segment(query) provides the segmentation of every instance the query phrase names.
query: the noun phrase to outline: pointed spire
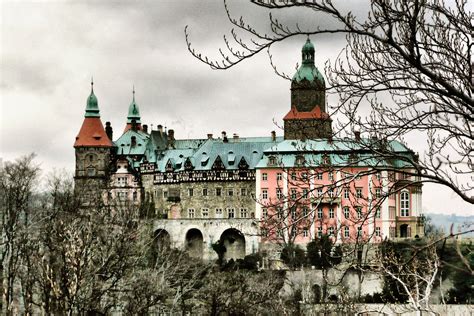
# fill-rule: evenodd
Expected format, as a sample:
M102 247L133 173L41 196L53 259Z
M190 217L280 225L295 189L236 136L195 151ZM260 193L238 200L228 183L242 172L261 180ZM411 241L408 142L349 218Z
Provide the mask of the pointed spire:
M95 96L93 88L93 79L91 76L91 92L88 98L87 99L86 106L85 117L100 117L100 116L97 97Z
M127 123L131 123L133 119L135 122L139 124L141 123L141 119L138 105L136 104L135 97L135 88L133 84L132 95L132 101L129 106L128 114L127 119Z

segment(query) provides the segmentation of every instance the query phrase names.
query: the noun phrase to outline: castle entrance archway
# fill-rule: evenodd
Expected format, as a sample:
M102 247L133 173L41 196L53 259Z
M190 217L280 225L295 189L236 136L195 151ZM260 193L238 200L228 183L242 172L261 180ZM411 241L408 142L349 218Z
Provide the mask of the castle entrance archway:
M224 246L226 250L224 254L224 260L237 259L241 259L245 257L245 238L243 234L238 230L234 228L231 228L224 231L221 236L220 239Z
M194 228L189 230L186 234L185 241L185 248L191 258L197 258L201 259L203 255L203 235L199 229Z

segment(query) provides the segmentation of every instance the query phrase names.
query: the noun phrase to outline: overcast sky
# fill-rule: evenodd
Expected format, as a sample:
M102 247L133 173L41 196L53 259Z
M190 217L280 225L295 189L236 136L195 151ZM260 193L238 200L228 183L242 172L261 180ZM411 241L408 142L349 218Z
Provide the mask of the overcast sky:
M177 138L204 138L208 132L218 135L223 131L244 136L267 136L273 129L281 136L282 132L274 123L281 125L282 118L290 108L289 82L275 75L264 53L227 71L212 70L192 57L187 50L183 28L188 24L193 46L204 54L215 57L218 48L223 46L222 36L229 33L231 26L228 21L221 1L1 1L1 130L0 157L5 161L32 152L38 153L37 159L46 173L56 167L73 171L74 165L73 143L82 123L86 101L90 91L90 77L94 76L94 91L98 98L102 121L111 121L116 139L123 131L134 84L143 123L155 126L161 124L174 129ZM423 195L424 210L428 212L467 214L472 213L472 207L458 198L447 189L425 184ZM293 38L274 47L272 52L277 66L288 74L292 74L296 63L300 61L300 50L306 38L302 36ZM316 47L316 65L322 72L327 59L333 59L344 46L344 38L333 36L312 39ZM265 28L268 17L266 10L238 1L230 1L231 12L237 16L242 14L257 27ZM309 16L301 10L294 10L281 19L298 21L300 25L319 23L324 26L325 20ZM415 141L409 146L422 154L425 141ZM359 2L352 10L359 14L365 14Z

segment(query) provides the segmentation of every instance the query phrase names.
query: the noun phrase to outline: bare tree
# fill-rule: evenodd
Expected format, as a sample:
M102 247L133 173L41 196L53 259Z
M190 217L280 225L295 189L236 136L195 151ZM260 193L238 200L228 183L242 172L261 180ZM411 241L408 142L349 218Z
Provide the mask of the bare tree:
M472 173L472 152L474 107L472 78L473 74L472 51L472 16L466 0L458 0L449 4L439 0L424 0L402 1L377 0L371 1L367 17L360 19L350 12L346 12L335 3L327 0L274 1L254 0L253 4L270 9L268 24L271 32L261 32L243 17L234 17L225 0L226 13L233 27L230 38L224 37L225 48L219 49L222 60L212 60L192 48L188 26L185 30L188 49L194 56L214 69L227 69L267 49L273 67L270 49L274 44L297 35L315 35L340 33L346 35L347 46L326 69L331 91L336 92L340 99L339 105L332 106L333 113L342 113L336 134L344 134L355 129L383 140L398 139L415 131L427 137L428 148L421 159L399 155L380 142L367 142L363 145L381 157L402 159L411 167L404 171L413 176L421 176L418 181L437 183L448 187L466 202L474 203ZM314 27L301 28L297 23L291 26L281 21L294 7L305 8L316 15ZM361 115L361 108L367 102L371 109L370 115ZM334 27L327 27L316 24L322 17Z
M26 248L24 242L27 231L31 222L32 198L35 184L38 179L39 169L33 162L35 154L31 154L20 158L13 162L6 162L4 168L0 170L0 193L1 233L2 235L0 257L0 288L2 295L0 312L10 315L14 313L14 309L19 307L13 305L14 301L19 299L18 291L20 290L19 278L22 271L22 254ZM31 306L31 288L27 286L23 288L24 297L29 298L25 302L25 307L28 311ZM26 262L28 270L31 266L31 262Z

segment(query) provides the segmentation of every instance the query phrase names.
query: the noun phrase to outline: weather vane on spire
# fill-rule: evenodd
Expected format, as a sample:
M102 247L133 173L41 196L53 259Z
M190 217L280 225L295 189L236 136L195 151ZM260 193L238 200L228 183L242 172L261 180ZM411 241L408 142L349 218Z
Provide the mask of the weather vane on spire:
M91 90L93 93L93 83L94 85L93 80L93 76L91 76Z

